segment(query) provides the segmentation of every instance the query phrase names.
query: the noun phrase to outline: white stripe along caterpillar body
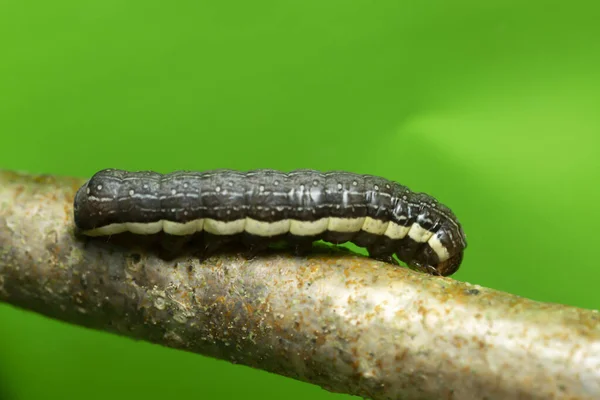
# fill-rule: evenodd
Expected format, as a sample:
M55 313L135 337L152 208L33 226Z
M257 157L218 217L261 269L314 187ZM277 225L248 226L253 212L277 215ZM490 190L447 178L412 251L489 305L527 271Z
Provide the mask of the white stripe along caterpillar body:
M181 171L164 174L148 171L132 172L108 168L95 174L76 194L74 205L74 220L79 232L89 236L102 236L128 232L140 235L150 235L162 232L172 235L191 235L201 232L213 240L239 238L249 247L264 248L275 239L284 239L298 249L305 249L318 239L337 244L351 242L366 248L372 258L397 264L393 258L394 254L409 266L428 273L445 276L453 274L461 264L466 241L462 228L452 211L429 195L410 191L407 187L380 177L338 171L322 172L311 170L298 170L287 172L265 169L243 172L231 170L217 170L201 172Z

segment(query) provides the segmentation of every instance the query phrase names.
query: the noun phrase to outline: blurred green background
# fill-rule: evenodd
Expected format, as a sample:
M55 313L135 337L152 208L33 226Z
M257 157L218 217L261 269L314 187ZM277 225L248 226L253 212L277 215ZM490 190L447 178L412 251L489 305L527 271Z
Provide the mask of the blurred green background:
M600 95L600 26L595 2L512 1L502 0L360 1L344 0L177 2L118 0L58 0L53 2L0 0L0 168L86 177L103 168L170 170L228 168L341 169L384 176L435 196L455 210L470 241L464 264L454 278L539 300L600 309L598 254ZM243 367L60 323L0 304L0 397L19 399L307 398L318 399L346 398L303 383Z

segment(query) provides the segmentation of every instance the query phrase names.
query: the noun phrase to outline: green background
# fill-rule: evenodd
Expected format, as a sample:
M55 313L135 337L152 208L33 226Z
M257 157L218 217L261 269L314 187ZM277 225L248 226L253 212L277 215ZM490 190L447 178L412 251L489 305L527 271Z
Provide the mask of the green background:
M264 167L288 170L297 168L338 169L381 175L436 196L457 213L470 241L464 264L454 278L539 300L600 309L598 256L599 244L600 24L594 2L495 1L363 1L339 0L176 2L108 0L0 1L0 168L86 177L105 167L158 170L231 168L243 170ZM19 399L244 398L343 398L310 385L243 367L52 321L0 304L0 396Z

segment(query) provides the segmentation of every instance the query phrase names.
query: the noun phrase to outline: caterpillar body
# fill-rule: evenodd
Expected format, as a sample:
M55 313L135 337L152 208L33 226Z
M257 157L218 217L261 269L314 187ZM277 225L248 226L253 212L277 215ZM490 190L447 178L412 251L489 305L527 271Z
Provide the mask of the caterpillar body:
M77 191L74 203L74 221L79 231L88 236L103 236L129 232L139 235L153 235L161 232L175 236L202 234L214 240L241 240L250 247L261 248L276 240L284 239L298 249L310 247L314 241L322 240L335 244L350 242L367 249L372 258L397 264L393 255L411 267L432 274L446 276L453 274L460 266L467 243L462 227L451 210L427 194L414 192L395 182L379 177L339 171L323 172L305 169L287 172L265 169L244 172L225 169L201 172L179 171L165 174L149 171L132 172L115 169L106 169L98 172Z

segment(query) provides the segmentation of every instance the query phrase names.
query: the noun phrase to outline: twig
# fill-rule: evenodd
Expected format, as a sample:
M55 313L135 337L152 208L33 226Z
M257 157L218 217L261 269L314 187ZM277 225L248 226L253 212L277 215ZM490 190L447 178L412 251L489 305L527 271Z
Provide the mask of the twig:
M321 386L327 390L378 399L600 399L600 314L594 311L538 302L446 278L434 277L346 253L318 253L306 259L275 252L249 261L235 254L221 254L201 263L195 257L182 257L168 263L152 254L101 240L84 240L73 235L72 199L82 180L0 172L0 301L65 321L254 367Z

